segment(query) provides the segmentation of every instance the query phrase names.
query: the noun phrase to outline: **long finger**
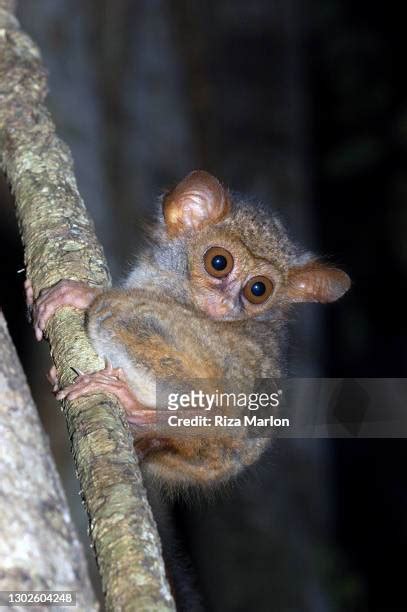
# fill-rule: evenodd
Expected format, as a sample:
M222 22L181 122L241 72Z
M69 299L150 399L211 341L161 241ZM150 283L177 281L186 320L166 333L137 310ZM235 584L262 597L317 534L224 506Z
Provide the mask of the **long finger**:
M89 395L106 392L116 396L112 387L111 383L104 383L100 381L93 381L93 380L81 385L76 386L64 396L69 400L74 400L82 396ZM116 390L119 391L118 387Z
M91 377L86 374L82 376L79 376L74 382L63 389L56 395L57 399L62 399L69 396L71 396L74 392L77 398L81 394L88 393L88 389L91 389L95 392L102 388L113 388L118 391L123 386L118 383L117 379L114 379L99 375Z

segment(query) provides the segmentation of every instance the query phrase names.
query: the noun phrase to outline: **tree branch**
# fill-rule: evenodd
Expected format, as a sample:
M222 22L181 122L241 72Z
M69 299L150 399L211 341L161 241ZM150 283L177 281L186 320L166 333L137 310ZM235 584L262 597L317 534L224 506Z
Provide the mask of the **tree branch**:
M101 287L108 286L110 279L103 253L77 188L69 149L55 134L55 129L44 103L47 90L47 81L39 51L28 36L22 32L14 15L10 12L15 4L9 0L0 0L0 162L14 191L18 220L24 245L27 274L32 281L35 295L63 278L77 279ZM107 610L172 611L173 605L164 573L159 539L132 446L132 439L122 408L103 394L65 403L65 413L78 475L90 521L90 529L105 592ZM73 309L63 308L49 322L46 332L62 386L72 381L72 366L88 372L100 369L102 364L94 352L85 333L83 316Z
M0 311L0 422L1 442L0 465L0 591L21 590L68 590L76 593L76 607L83 610L98 610L88 574L84 553L73 526L59 477L54 464L48 442L43 431L20 364L3 316ZM0 598L2 604L9 603Z

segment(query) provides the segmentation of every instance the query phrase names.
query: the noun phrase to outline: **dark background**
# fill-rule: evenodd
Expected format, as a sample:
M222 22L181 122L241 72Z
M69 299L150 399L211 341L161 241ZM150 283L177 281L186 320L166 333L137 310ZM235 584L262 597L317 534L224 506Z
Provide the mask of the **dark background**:
M140 220L151 213L157 194L195 168L207 168L233 189L250 194L280 212L295 239L347 270L354 283L346 298L331 306L299 306L291 333L290 370L292 375L346 377L404 377L406 368L405 294L407 258L407 179L405 157L407 146L406 36L403 11L396 3L352 2L348 0L121 0L26 0L20 3L19 18L39 45L50 73L49 105L60 134L72 148L80 190L91 213L116 281L124 274L137 250ZM406 609L404 553L407 527L406 442L394 440L280 440L272 451L236 485L208 500L179 501L171 509L194 566L207 611L393 611ZM62 474L74 516L86 542L86 522L79 501L63 419L44 381L49 359L46 346L37 346L25 318L21 278L15 271L23 267L21 245L5 185L1 187L0 255L6 260L2 305Z

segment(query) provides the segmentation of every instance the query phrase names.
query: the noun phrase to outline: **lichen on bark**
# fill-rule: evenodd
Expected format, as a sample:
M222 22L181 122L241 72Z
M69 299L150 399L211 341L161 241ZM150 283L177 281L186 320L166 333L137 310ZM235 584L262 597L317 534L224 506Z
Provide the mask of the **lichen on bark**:
M70 150L56 135L54 125L44 103L47 92L47 79L38 48L21 29L12 11L14 3L9 0L0 0L0 164L7 177L14 195L18 220L25 251L26 270L37 296L41 290L67 278L84 281L94 286L105 287L110 284L110 277L102 249L96 238L93 226L77 188ZM106 596L107 610L137 610L137 612L174 609L164 571L158 534L147 499L137 461L132 448L132 439L122 408L111 398L100 395L65 403L65 414L77 471L90 521L90 530ZM74 375L71 366L86 371L100 370L102 363L92 349L85 332L83 314L72 309L59 309L47 326L46 334L62 386L71 382Z
M3 316L0 311L0 443L0 591L54 590L69 591L76 594L76 609L90 612L99 608L92 590L87 570L85 556L74 529L60 481L52 457L48 441L44 433L23 372L13 345ZM5 596L0 594L0 603L7 603Z

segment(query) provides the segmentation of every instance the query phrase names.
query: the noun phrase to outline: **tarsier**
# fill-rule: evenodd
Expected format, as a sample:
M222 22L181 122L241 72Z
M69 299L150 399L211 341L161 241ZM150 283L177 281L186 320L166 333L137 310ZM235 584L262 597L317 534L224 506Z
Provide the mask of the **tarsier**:
M155 384L159 379L229 379L237 382L281 376L284 331L289 309L297 302L332 302L341 297L350 287L349 277L343 271L326 265L297 247L289 238L280 221L268 211L230 194L216 178L203 171L194 171L162 198L162 212L147 245L121 289L98 290L77 281L61 281L34 300L30 281L26 282L28 303L32 305L34 327L37 339L41 339L49 319L60 306L69 306L87 310L87 328L89 337L97 353L106 360L106 368L98 372L79 375L73 384L57 392L57 398L72 400L81 396L102 392L113 394L121 402L134 433L135 448L146 472L169 484L205 485L225 481L258 458L266 444L263 439L223 434L211 437L162 434L157 423Z

